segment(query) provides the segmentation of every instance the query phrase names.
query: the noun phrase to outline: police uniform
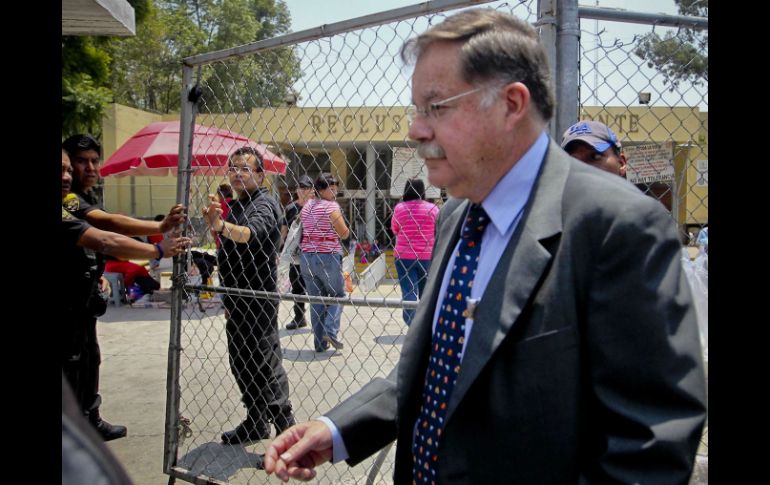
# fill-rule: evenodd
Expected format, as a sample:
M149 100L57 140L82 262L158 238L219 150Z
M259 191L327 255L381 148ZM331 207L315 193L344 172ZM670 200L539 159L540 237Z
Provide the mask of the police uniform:
M65 295L65 303L61 359L64 373L70 383L83 412L96 427L105 439L113 439L126 435L125 427L114 426L102 421L98 411L102 399L98 393L101 357L96 330L96 317L102 315L106 308L106 303L99 293L99 280L104 271L105 261L104 256L92 250L78 246L77 242L85 231L91 226L84 220L87 213L98 208L93 197L86 195L70 193L62 201L62 217L61 230L65 253L63 258L64 270L62 274L64 280L60 286Z
M282 364L282 354L278 332L277 321L278 302L274 300L224 295L223 302L227 311L226 330L230 365L249 417L233 432L223 434L223 441L235 443L245 441L245 436L235 436L235 432L244 427L260 436L269 434L268 422L272 422L279 432L295 422L288 396L289 390L287 376ZM277 252L280 245L280 227L283 222L282 210L277 201L262 187L251 193L245 192L240 197L229 202L230 210L226 220L235 225L248 227L252 235L247 243L237 243L226 237L222 237L218 257L221 281L224 287L276 292Z

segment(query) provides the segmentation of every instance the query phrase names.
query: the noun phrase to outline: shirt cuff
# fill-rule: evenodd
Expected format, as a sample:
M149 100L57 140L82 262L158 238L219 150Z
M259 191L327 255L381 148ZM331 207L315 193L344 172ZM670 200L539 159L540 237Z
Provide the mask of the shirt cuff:
M333 445L333 450L332 463L335 464L345 460L349 457L345 444L339 431L335 424L328 418L324 416L320 416L315 419L325 424L329 429L332 435Z

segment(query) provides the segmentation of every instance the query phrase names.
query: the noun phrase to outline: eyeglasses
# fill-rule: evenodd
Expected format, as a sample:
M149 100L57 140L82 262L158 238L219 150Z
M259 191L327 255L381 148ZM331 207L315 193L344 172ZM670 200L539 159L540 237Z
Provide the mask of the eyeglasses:
M406 111L406 115L409 123L412 124L416 119L418 115L432 120L436 120L440 118L446 109L453 108L450 106L445 106L449 103L456 100L479 91L483 89L483 87L478 87L473 89L433 103L429 104L427 108L421 108L414 105L409 106Z
M233 174L239 172L246 175L249 175L255 172L260 172L260 170L255 170L248 166L243 165L245 166L230 166L227 168L227 172Z

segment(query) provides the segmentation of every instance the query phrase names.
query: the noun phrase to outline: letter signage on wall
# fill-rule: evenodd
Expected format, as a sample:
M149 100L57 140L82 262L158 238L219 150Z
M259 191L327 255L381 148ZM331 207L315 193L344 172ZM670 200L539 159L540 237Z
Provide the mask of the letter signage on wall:
M627 176L628 181L635 184L659 182L672 182L674 178L673 151L673 142L666 142L664 143L650 143L631 146L624 148L624 152L628 161Z

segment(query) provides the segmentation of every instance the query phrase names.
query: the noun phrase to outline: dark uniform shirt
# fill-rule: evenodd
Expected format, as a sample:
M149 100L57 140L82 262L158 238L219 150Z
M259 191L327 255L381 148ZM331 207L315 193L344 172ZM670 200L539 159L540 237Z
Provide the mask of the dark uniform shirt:
M89 298L96 287L96 282L100 277L104 267L104 258L92 250L78 246L78 241L87 228L91 227L85 220L85 214L97 208L76 194L70 193L62 200L62 219L60 231L64 253L62 259L63 269L62 273L63 281L60 287L65 294L65 300L70 310L81 310L86 307Z
M221 238L222 243L218 253L219 267L224 286L244 289L276 291L276 270L278 249L280 245L280 228L283 223L282 207L268 192L266 188L258 188L252 193L244 193L240 198L232 200L229 204L231 209L226 222L249 228L251 235L248 243L237 243L226 237Z

